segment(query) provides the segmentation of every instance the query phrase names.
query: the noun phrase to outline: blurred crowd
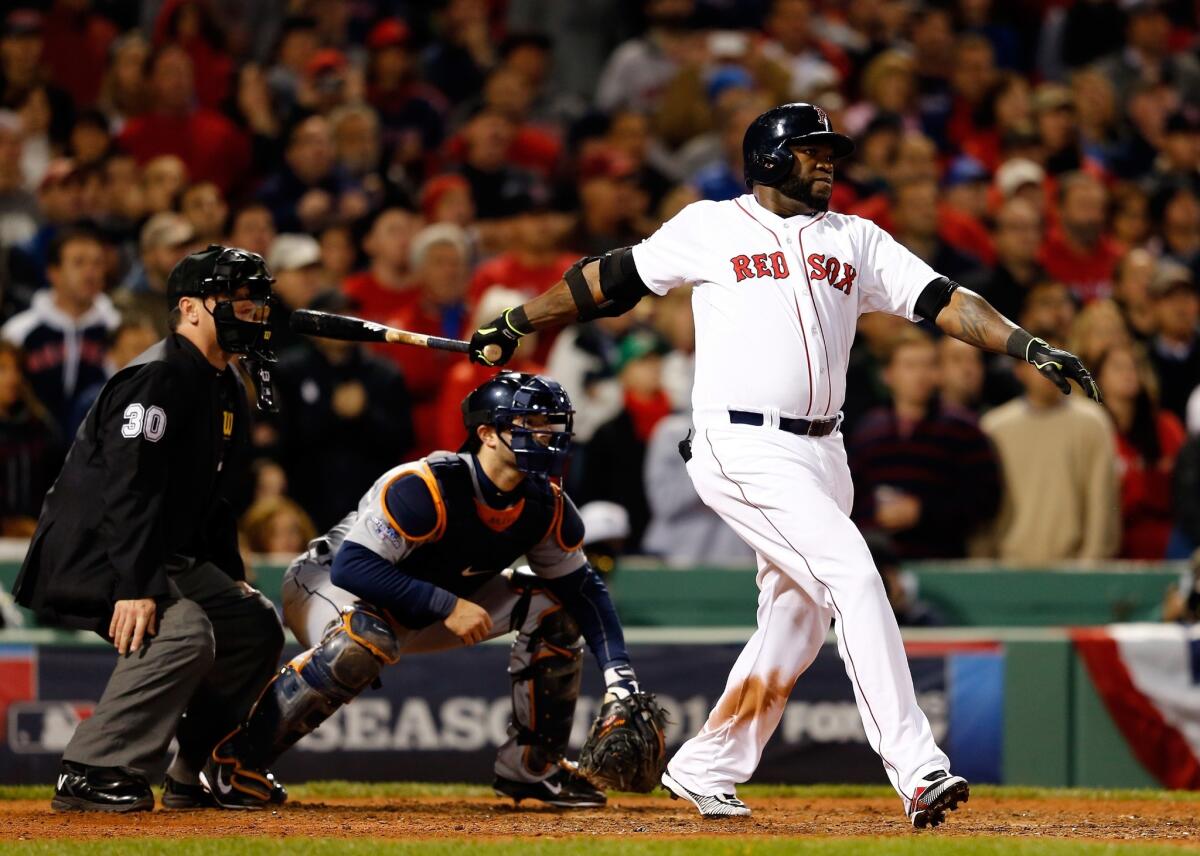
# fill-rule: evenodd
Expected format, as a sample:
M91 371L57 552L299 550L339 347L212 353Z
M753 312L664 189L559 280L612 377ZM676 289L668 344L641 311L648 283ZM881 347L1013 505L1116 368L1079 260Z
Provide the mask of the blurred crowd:
M1182 0L462 0L141 0L13 0L0 19L0 518L3 535L27 535L72 436L105 379L166 333L165 277L183 255L217 242L262 253L277 279L277 414L259 414L253 461L240 499L247 550L290 553L349 511L377 474L402 460L462 443L459 403L490 372L444 352L297 338L285 325L289 312L306 307L354 314L415 331L456 337L554 283L575 259L639 241L691 201L742 195L741 139L746 125L768 106L796 99L818 102L859 147L839 168L832 208L870 218L942 273L978 291L1033 333L1079 354L1100 381L1105 405L1062 395L1036 372L889 316L864 315L850 361L844 430L856 487L855 517L897 560L978 556L1033 564L1092 559L1185 556L1200 542L1200 72L1195 4ZM675 447L687 432L694 343L689 295L676 290L628 315L525 339L512 368L553 374L576 401L577 450L566 483L608 551L650 554L676 565L752 562L752 555L697 499Z

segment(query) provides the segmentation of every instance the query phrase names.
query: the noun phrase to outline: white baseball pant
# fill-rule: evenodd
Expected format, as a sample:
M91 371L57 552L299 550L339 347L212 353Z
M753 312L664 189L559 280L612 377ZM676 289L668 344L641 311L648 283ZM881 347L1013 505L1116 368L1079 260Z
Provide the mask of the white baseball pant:
M701 731L681 747L667 766L671 775L688 789L704 794L735 793L735 785L750 779L779 721L796 680L814 660L835 617L838 648L852 685L870 747L881 756L888 779L907 803L923 776L937 769L949 770L949 760L935 743L928 720L917 703L900 632L879 575L864 540L849 516L854 492L840 432L823 437L796 436L771 426L778 417L768 414L765 426L731 425L719 415L698 414L689 473L701 499L719 514L759 555L757 629L737 659L723 693Z

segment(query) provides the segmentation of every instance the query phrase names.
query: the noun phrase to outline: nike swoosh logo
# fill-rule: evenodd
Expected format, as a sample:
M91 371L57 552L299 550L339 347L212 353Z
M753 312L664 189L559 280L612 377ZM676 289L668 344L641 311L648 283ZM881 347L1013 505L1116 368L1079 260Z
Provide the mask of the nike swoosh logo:
M62 790L66 781L68 777L67 774L60 774L57 779L57 783L56 790Z
M471 566L469 566L461 571L461 575L465 577L475 576L495 573L495 571L489 570L485 570L477 571L473 570Z
M543 784L552 794L559 795L562 790L562 785L548 781L544 781Z
M1061 363L1050 361L1042 363L1035 363L1035 368L1041 370L1046 368L1052 366L1059 370L1062 370L1063 366Z
M481 335L489 335L496 332L496 328L492 328L480 328L477 332Z
M232 783L226 783L223 776L219 773L215 777L215 784L218 791L222 796L227 796L233 792Z

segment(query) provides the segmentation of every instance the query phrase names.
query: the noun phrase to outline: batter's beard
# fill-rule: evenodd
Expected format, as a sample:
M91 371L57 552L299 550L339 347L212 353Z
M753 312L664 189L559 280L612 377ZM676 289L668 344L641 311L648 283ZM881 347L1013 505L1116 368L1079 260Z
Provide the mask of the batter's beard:
M802 179L794 175L789 177L783 183L777 186L777 190L782 194L787 197L800 202L807 206L815 212L824 212L828 210L832 189L831 183L829 195L819 196L813 192L815 179Z

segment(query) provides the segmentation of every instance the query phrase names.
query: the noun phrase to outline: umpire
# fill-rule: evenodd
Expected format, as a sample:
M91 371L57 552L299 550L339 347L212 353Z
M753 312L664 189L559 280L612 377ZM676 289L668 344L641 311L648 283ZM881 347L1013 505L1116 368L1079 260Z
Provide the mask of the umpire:
M231 358L242 353L250 363L271 360L269 317L273 279L260 255L215 245L181 259L167 281L171 333L108 381L77 434L60 475L45 501L37 528L15 588L16 599L48 624L95 631L113 643L120 656L93 716L81 723L65 750L51 807L58 810L140 811L154 807L147 776L160 763L173 735L180 748L167 772L163 800L165 808L195 808L213 805L197 776L213 746L240 722L275 669L284 638L272 604L245 582L233 512L223 493L243 463L249 435L247 397Z

